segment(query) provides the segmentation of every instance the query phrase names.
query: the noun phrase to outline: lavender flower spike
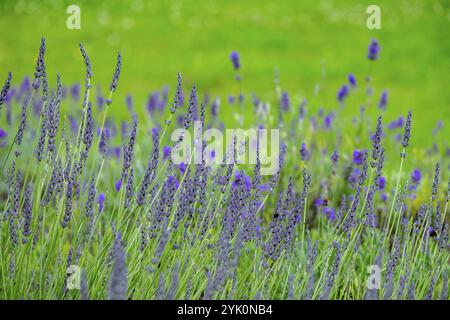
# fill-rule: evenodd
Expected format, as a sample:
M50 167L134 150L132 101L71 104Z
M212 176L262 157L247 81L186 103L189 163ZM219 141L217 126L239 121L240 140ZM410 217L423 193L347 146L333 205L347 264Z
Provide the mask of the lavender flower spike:
M5 102L6 98L7 95L11 85L12 75L11 71L10 73L9 71L7 80L5 82L1 92L0 93L0 110L3 103Z
M109 300L126 300L127 296L128 282L126 262L126 255L122 243L122 237L120 233L117 233L115 239L113 251L114 251L114 264L109 283Z
M408 146L411 133L411 115L412 117L411 111L409 111L407 117L405 125L405 129L403 137L401 142L403 147L405 148Z
M44 58L46 50L45 39L46 38L42 38L41 40L41 44L39 50L38 57L36 62L35 73L35 80L32 86L36 90L39 88L40 84L40 79L45 76L45 63Z
M182 107L184 104L184 96L182 88L182 76L181 72L178 72L177 81L177 87L174 99L173 105L170 110L172 114L175 113L175 112L178 107Z
M434 180L433 181L432 191L431 200L434 201L438 192L439 183L440 169L440 164L438 163L436 163Z
M368 48L368 59L371 60L377 60L379 51L380 51L380 47L378 42L376 39L372 39L372 40Z
M234 51L230 54L230 59L232 63L235 70L241 69L240 68L240 58L238 52Z
M117 62L115 72L112 79L110 87L110 91L111 93L115 91L117 87L120 75L122 63L122 57L120 52L118 52L117 58ZM111 99L107 99L106 103L109 105L113 102L112 101Z
M90 89L91 88L90 81L91 77L92 79L92 65L90 61L89 57L82 43L79 44L79 45L81 53L83 57L86 69L85 86L86 89Z

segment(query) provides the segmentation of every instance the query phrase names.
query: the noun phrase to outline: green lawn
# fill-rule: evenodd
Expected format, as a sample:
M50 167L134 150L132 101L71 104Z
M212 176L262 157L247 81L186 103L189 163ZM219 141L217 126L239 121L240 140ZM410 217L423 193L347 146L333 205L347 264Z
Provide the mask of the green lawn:
M382 12L382 30L370 30L366 28L366 7L373 2L363 1L274 1L264 5L256 1L129 1L125 4L118 1L19 1L3 0L0 5L0 78L4 78L10 69L14 74L16 83L22 76L32 74L41 35L47 38L47 65L50 77L61 71L65 84L83 80L84 67L78 49L78 42L84 42L93 63L94 73L94 86L100 83L105 88L109 83L115 64L116 52L119 48L123 54L123 71L116 100L122 102L126 93L134 94L139 107L147 100L148 92L168 83L172 89L175 84L177 71L183 71L186 89L196 82L200 93L208 92L221 98L225 106L227 95L237 91L228 55L233 50L240 51L243 68L243 88L245 93L255 92L264 99L273 99L273 77L275 68L279 71L282 88L290 92L293 102L297 104L305 97L311 101L315 85L322 81L320 95L309 108L316 109L321 106L327 109L336 107L336 91L346 80L347 72L353 72L362 87L368 68L367 45L372 37L378 38L382 49L373 71L376 100L383 89L389 89L388 120L410 109L414 111L413 141L415 146L429 145L431 131L438 119L446 120L450 118L449 103L450 38L449 33L450 6L448 1L376 1ZM81 8L81 30L67 30L65 22L68 16L65 12L67 5L77 3ZM358 113L360 102L350 100L346 111L349 115ZM124 114L117 102L115 114ZM325 69L325 81L320 80ZM447 127L442 135L450 133Z

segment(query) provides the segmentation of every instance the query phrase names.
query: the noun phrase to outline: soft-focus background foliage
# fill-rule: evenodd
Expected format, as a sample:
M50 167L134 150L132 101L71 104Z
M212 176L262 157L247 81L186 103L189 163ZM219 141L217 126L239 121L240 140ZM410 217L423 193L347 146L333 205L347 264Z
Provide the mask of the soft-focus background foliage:
M259 1L196 1L190 0L176 1L142 0L120 1L58 1L54 0L16 1L1 0L0 5L0 77L5 79L7 71L11 70L15 77L14 85L25 75L32 75L35 59L41 35L47 38L47 66L50 77L61 71L64 84L82 81L84 72L83 62L78 47L80 40L85 44L92 61L94 70L94 86L102 84L105 91L114 69L117 49L123 53L123 71L114 108L116 115L125 114L124 98L127 93L133 94L138 108L142 109L150 91L168 84L171 89L176 85L176 71L182 71L187 89L195 82L201 94L207 92L220 97L225 108L228 94L236 94L237 89L228 55L233 50L240 51L243 68L243 89L250 105L250 93L255 92L264 99L272 99L274 72L278 70L283 90L288 90L296 106L303 98L312 99L315 86L320 82L320 92L311 107L336 108L336 91L352 71L361 85L368 70L368 62L365 55L367 46L373 36L381 43L380 58L373 71L376 100L384 88L390 90L386 120L392 119L412 108L414 115L413 146L428 145L432 129L439 119L450 119L449 101L450 39L449 29L450 11L449 1L422 0L384 1L271 1L263 4ZM366 26L366 9L369 4L378 4L382 11L382 30L368 30ZM67 30L66 25L66 9L71 3L81 6L81 30ZM349 115L358 113L359 105L349 103L346 111ZM444 127L443 135L450 135L450 130Z

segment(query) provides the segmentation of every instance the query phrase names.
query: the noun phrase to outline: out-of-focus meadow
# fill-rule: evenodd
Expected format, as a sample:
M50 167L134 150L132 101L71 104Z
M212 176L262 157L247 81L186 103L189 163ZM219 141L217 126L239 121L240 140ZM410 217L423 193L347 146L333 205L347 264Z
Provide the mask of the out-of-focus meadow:
M429 145L429 137L438 120L450 119L450 93L448 89L450 64L449 1L376 1L381 9L381 30L370 30L366 27L367 5L375 3L364 1L274 1L263 4L259 1L146 1L142 0L122 1L5 1L0 2L0 70L2 79L6 77L7 71L13 71L15 85L26 75L32 75L36 53L41 36L47 39L47 63L48 73L53 82L57 72L61 72L64 85L83 81L84 70L82 58L79 53L78 42L84 42L93 63L94 87L101 83L105 93L114 69L117 49L123 53L122 77L113 113L125 115L125 94L132 93L138 112L143 110L150 91L168 84L171 89L175 87L177 71L182 71L186 89L196 82L200 94L208 93L220 97L225 108L228 94L236 94L237 88L228 54L233 50L239 51L242 61L243 89L251 112L250 93L254 92L263 99L273 99L275 69L279 73L282 89L290 93L293 104L297 105L305 98L310 101L309 110L336 108L336 93L350 72L354 73L358 82L363 84L369 65L365 54L367 45L373 36L381 43L380 57L373 70L374 100L378 99L383 89L388 89L389 99L385 119L390 120L412 108L415 118L413 140L415 146ZM69 30L66 26L66 9L71 3L81 7L81 30ZM360 106L350 102L344 113L358 116ZM449 136L450 130L444 127L440 134ZM318 88L318 96L314 98L314 91Z

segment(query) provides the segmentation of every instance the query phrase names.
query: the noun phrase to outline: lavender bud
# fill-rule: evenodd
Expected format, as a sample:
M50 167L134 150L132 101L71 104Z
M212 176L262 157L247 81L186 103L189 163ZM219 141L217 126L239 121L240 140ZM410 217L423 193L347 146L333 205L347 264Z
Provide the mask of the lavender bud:
M434 201L438 192L439 183L440 167L439 163L436 163L435 172L433 183L432 190L431 200Z
M16 133L15 143L20 146L22 143L23 136L26 125L27 114L28 100L29 102L28 98L25 98L23 103L22 105L21 122L20 122L17 134Z
M117 58L117 62L115 72L112 79L110 87L110 91L113 92L116 90L118 83L120 75L122 63L122 57L120 52L118 52ZM108 104L112 103L110 102L112 101L107 101Z
M35 74L35 80L33 84L33 87L36 91L39 87L41 78L45 78L46 71L45 70L45 60L44 62L45 57L46 47L45 42L45 38L42 38L36 63Z
M32 189L30 184L27 184L27 185L24 196L25 197L22 209L23 223L23 234L22 241L24 244L28 242L28 239L31 234L31 230L32 210L32 205L31 201Z
M124 207L127 208L128 208L131 202L131 200L134 194L133 179L134 181L134 171L131 167L127 183L126 192L124 203Z
M124 156L122 172L121 179L123 182L128 180L127 179L128 171L131 165L134 153L134 147L136 138L137 130L137 122L135 119L133 122L133 127L130 136L128 144L124 146Z
M79 45L81 53L82 54L86 69L85 83L85 87L86 89L90 89L91 85L90 84L90 80L92 77L92 65L90 61L89 57L82 43L79 44ZM120 74L120 69L119 72Z
M371 164L372 168L375 168L376 164L376 160L377 160L380 154L380 150L381 144L380 146L382 135L382 120L381 116L379 116L377 121L377 125L375 134L372 139L372 157L373 161Z
M404 134L401 143L404 148L405 148L408 146L411 133L411 119L412 115L411 111L408 111L407 118L406 120Z
M184 104L184 97L182 87L182 77L181 72L178 72L177 83L177 87L175 95L173 104L171 110L172 115L176 110L178 107L182 107Z
M86 110L86 117L85 128L83 136L83 142L85 145L85 151L88 152L92 144L94 132L94 126L92 114L92 104L90 101Z
M368 48L368 59L371 60L377 60L379 51L380 51L380 47L378 42L376 39L372 39L372 40Z
M12 73L10 71L8 74L7 80L6 80L0 93L0 111L2 105L6 100L9 89L10 89L12 77Z
M184 127L186 130L189 129L192 120L192 116L193 112L196 112L198 106L197 105L197 97L196 86L194 85L191 92L190 99L187 111L186 111L184 119Z
M230 54L230 59L232 63L235 70L239 70L241 66L240 62L240 58L238 52L234 51Z

